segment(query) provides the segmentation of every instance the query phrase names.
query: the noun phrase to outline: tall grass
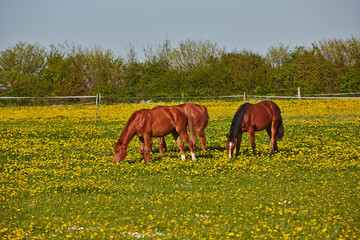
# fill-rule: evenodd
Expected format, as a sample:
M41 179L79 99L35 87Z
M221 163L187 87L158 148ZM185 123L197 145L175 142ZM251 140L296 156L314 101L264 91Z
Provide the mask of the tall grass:
M303 100L299 101L278 101L284 121L285 137L278 145L280 152L270 157L270 143L265 131L256 133L256 141L259 157L252 156L248 134L244 134L241 150L242 155L230 160L226 156L226 133L229 129L233 115L241 103L226 103L216 102L204 103L208 108L211 121L205 133L208 141L208 149L205 153L197 150L197 162L193 163L187 154L187 161L181 161L179 152L173 139L166 137L170 151L162 156L157 153L156 139L150 165L142 161L136 137L131 143L124 163L114 165L112 148L130 114L137 109L154 105L129 105L101 106L99 110L100 121L93 123L93 106L1 108L0 131L0 236L4 239L108 239L133 238L162 239L247 239L252 238L271 239L356 239L360 237L360 100Z

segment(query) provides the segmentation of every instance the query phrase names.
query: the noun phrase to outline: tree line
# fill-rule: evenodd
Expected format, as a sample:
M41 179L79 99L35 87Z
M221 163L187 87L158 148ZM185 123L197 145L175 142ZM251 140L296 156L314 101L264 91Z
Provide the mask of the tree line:
M190 39L179 42L176 47L172 47L171 42L167 39L157 45L144 48L144 59L140 61L133 47L128 48L126 56L115 56L111 50L105 50L100 47L86 48L67 43L52 45L48 48L35 44L20 42L0 52L0 96L53 96L94 95L99 93L109 96L134 97L149 99L164 97L184 96L191 97L208 97L243 93L261 95L296 95L297 88L301 87L302 93L307 94L360 92L360 37L352 36L346 39L328 39L312 43L312 47L297 46L292 49L287 44L279 43L269 47L265 56L249 50L234 50L229 52L209 40L194 40Z

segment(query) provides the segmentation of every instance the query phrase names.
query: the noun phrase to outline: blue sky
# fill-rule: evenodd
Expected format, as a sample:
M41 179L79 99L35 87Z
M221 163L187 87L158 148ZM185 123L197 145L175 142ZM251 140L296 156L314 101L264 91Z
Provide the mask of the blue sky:
M0 0L0 51L5 49L21 41L32 43L38 43L42 46L48 48L50 44L61 44L65 41L88 48L99 46L105 49L110 49L116 55L125 56L130 44L135 48L140 60L143 55L143 48L161 43L166 39L170 39L172 47L176 47L180 41L188 39L199 40L208 40L226 48L228 52L235 50L248 50L265 55L269 47L280 43L289 44L292 49L297 45L310 46L314 42L335 37L345 39L352 35L360 36L360 0L354 0L271 0L224 0L220 1L208 0L184 0L178 1L162 0L36 0Z

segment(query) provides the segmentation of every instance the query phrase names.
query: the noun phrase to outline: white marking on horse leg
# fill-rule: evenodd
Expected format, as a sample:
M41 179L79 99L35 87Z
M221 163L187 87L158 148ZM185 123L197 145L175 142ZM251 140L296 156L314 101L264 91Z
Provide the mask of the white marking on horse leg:
M193 162L194 161L196 160L195 153L192 152L191 154Z
M229 144L229 155L228 155L230 159L232 157L231 150L233 144L231 141Z
M185 155L181 155L181 159L184 160L186 159Z

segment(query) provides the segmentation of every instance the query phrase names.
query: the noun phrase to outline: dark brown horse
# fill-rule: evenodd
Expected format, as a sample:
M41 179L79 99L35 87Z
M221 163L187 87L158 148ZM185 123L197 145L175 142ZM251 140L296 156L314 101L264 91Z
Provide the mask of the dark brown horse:
M277 139L281 139L284 135L284 130L282 122L281 112L279 107L274 102L270 101L264 101L257 104L253 104L247 103L241 105L235 114L230 128L230 133L226 135L228 139L227 144L227 153L230 159L232 157L236 141L236 155L239 155L240 146L243 132L248 132L250 136L251 144L253 152L256 157L256 152L255 137L254 132L261 131L265 129L271 139L271 154L278 150L277 143Z
M161 137L172 133L172 134L180 149L181 153L181 158L185 159L184 143L181 139L181 137L186 141L191 151L192 159L195 160L195 154L194 152L196 137L194 126L191 118L186 114L182 108L173 106L174 107L165 107L154 109L144 109L134 112L126 123L120 136L114 147L114 163L121 162L123 161L127 154L127 148L132 138L136 135L139 137L140 143L140 151L145 161L150 163L150 157L149 157L152 147L152 137ZM187 132L187 128L189 128L190 138ZM146 148L146 155L144 152L144 145Z
M204 134L204 131L207 126L209 121L209 117L207 109L204 105L200 105L193 103L187 103L179 105L176 106L182 108L185 112L192 120L194 124L195 130L199 137L202 145L202 150L206 152L206 138ZM161 155L163 153L163 149L167 152L167 148L166 143L164 137L160 137L158 138L159 146L159 151ZM164 106L158 106L154 108L159 108Z

